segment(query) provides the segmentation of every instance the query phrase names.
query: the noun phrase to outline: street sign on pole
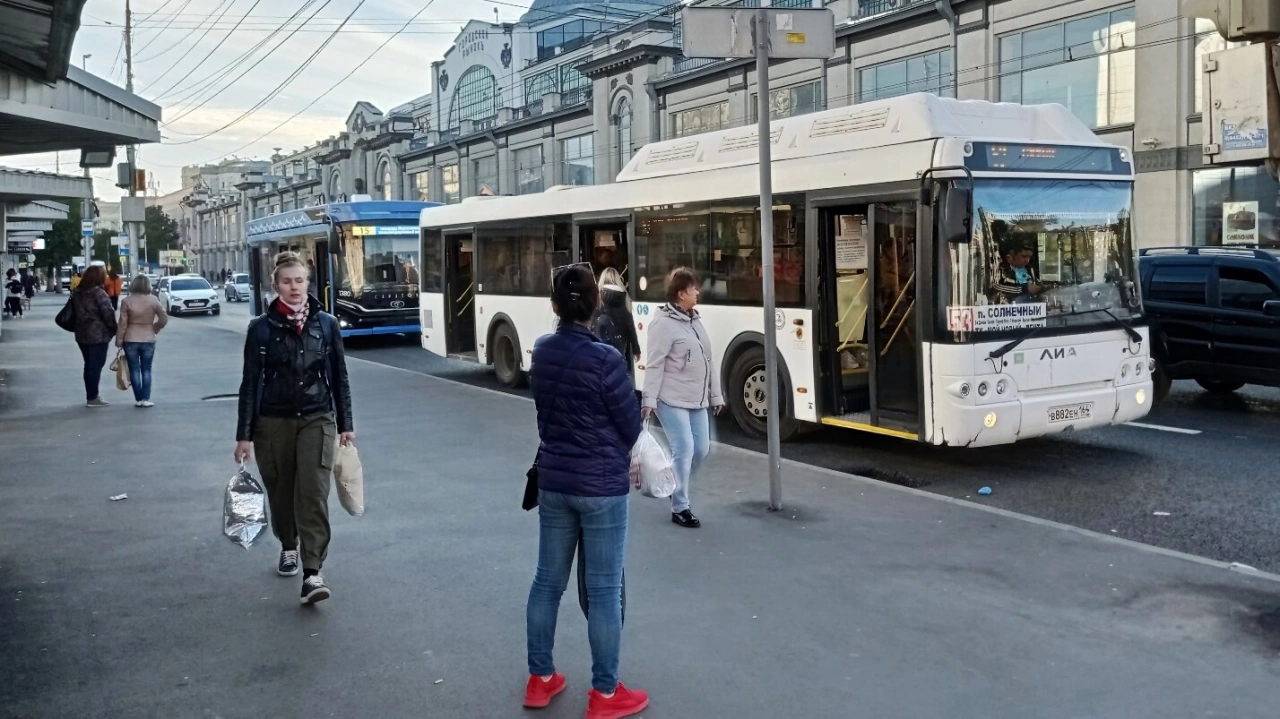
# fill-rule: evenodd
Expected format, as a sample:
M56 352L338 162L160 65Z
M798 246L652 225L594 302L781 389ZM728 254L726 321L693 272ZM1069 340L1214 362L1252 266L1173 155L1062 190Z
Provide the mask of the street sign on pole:
M92 237L94 233L94 221L91 219L83 219L81 223L81 228L82 236L87 237Z
M835 51L834 13L828 9L712 7L685 7L682 11L682 53L690 58L756 58L758 138L770 137L770 99L768 71L770 58L799 59L828 59ZM777 326L774 267L774 232L771 172L771 143L758 139L760 186L761 239L766 379L766 406L769 461L770 510L782 510L777 332L784 328Z

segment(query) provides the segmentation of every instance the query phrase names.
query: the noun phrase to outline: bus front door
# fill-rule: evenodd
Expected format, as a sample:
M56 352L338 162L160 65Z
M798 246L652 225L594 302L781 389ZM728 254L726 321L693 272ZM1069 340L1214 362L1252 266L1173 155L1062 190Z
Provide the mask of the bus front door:
M825 380L823 423L905 437L915 437L919 423L919 387L918 338L916 330L916 211L914 202L842 204L819 208L821 326L819 335L821 368Z
M445 286L444 290L447 327L446 347L448 355L476 359L475 303L474 250L473 236L469 234L445 235L446 249Z
M915 202L875 203L872 214L874 244L871 316L873 320L871 349L874 354L872 378L872 418L875 425L916 433L919 429L920 397L919 337L917 330L917 207Z

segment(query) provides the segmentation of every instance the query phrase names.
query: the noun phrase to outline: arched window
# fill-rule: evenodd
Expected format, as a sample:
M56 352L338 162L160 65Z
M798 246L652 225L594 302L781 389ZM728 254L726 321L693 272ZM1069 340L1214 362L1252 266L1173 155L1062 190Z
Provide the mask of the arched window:
M378 172L378 178L380 195L383 200L393 200L392 176L391 165L389 161L384 158L381 163Z
M338 197L343 193L340 173L335 171L331 176L328 193L329 201L334 202L338 201Z
M615 114L617 122L617 148L619 160L618 170L620 171L626 166L634 154L632 127L632 119L633 113L631 101L628 96L623 95L617 106L617 110Z
M486 67L476 65L470 68L463 74L454 91L448 124L450 129L457 129L464 120L483 121L496 117L500 92L496 78Z

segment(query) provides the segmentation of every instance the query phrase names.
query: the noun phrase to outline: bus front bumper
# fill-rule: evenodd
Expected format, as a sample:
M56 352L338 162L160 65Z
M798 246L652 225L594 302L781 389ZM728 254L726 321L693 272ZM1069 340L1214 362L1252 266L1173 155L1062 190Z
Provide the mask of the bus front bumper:
M1027 395L1001 402L976 403L962 401L944 392L935 406L932 443L938 445L978 447L1008 444L1024 439L1086 429L1122 424L1142 418L1149 412L1153 399L1153 384L1149 380L1122 385L1088 390L1070 390L1051 393Z

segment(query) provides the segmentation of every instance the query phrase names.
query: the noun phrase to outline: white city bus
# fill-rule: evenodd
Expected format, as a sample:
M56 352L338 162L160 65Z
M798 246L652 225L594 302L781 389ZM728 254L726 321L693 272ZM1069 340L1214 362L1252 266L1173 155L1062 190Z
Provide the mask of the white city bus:
M831 425L943 445L988 446L1047 434L1130 422L1148 413L1152 391L1148 332L1142 319L1131 223L1133 168L1127 151L1101 142L1062 106L1018 106L913 95L777 121L772 125L777 313L772 328L762 321L756 128L747 127L653 143L641 149L611 185L565 188L517 197L479 197L422 213L422 345L431 352L492 364L503 384L520 384L529 370L533 342L556 325L548 300L551 268L578 261L621 269L632 293L639 340L645 345L647 324L664 301L664 278L672 267L689 266L702 278L700 311L711 334L729 408L744 432L761 437L765 430L764 331L776 332L781 380L782 434L787 438L806 425Z

